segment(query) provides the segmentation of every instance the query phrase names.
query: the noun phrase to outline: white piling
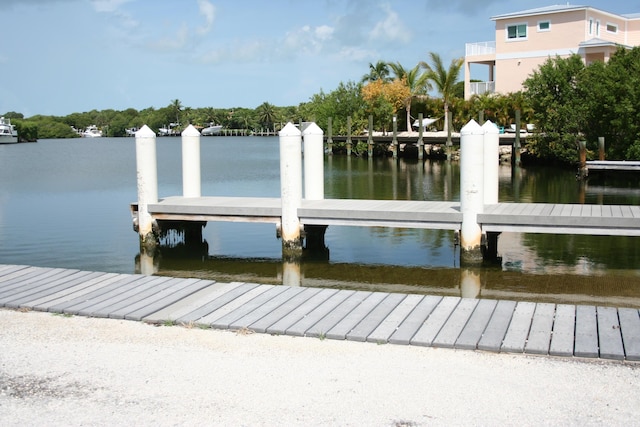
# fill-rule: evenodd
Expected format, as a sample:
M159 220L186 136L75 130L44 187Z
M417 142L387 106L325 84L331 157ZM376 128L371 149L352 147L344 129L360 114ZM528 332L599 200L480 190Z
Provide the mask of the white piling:
M135 133L136 153L137 182L138 200L138 222L139 234L143 242L147 242L153 231L153 220L148 211L148 204L157 203L158 199L157 169L156 146L156 134L147 126L145 125Z
M482 232L477 220L477 214L483 212L484 195L483 195L484 155L483 151L484 129L472 119L460 130L460 164L461 176L460 203L463 216L460 240L462 258L474 261L482 258L481 249Z
M324 152L323 131L316 123L312 123L303 131L304 147L304 197L308 200L320 200L324 199Z
M200 133L193 125L189 125L181 134L182 138L182 164L183 186L183 197L201 197L201 172L200 149Z
M490 121L486 121L483 125L484 135L483 145L484 149L484 204L497 204L499 200L499 179L498 175L499 169L499 130L497 126Z
M282 213L280 234L281 234L283 249L283 256L288 257L291 252L295 253L302 250L301 233L301 225L296 212L301 205L302 195L302 140L300 130L291 123L288 123L279 133L280 155L280 169Z

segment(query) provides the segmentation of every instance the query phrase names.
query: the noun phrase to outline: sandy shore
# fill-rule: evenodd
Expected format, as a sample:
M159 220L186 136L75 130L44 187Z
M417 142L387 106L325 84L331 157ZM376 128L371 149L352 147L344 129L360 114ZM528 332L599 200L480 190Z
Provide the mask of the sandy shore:
M177 326L155 326L129 321L60 316L47 313L24 313L0 309L0 426L51 425L247 425L353 425L362 426L475 425L632 425L640 423L640 364L551 358L326 340L195 329Z

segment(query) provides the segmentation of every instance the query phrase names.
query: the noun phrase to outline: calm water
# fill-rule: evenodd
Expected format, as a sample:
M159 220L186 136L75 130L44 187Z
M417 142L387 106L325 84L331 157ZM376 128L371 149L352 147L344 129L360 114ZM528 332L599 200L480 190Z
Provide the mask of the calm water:
M154 262L158 274L209 278L222 281L236 281L436 294L640 307L640 257L639 238L520 234L502 233L497 250L503 261L496 265L472 270L458 267L458 250L450 231L330 226L326 233L329 260L306 260L299 266L282 265L280 244L273 225L211 222L204 229L205 248L188 254L181 245L170 244ZM135 143L129 138L42 140L34 144L0 145L0 263L10 263L128 273L140 271L138 237L132 229L129 203L136 201ZM459 200L459 171L457 163L354 159L335 155L325 160L325 192L327 198ZM208 137L202 139L202 195L257 196L280 197L278 138L246 137ZM578 184L574 172L540 168L515 170L503 165L500 170L500 201L614 204L640 204L640 190L636 179ZM159 197L182 194L180 138L157 139Z

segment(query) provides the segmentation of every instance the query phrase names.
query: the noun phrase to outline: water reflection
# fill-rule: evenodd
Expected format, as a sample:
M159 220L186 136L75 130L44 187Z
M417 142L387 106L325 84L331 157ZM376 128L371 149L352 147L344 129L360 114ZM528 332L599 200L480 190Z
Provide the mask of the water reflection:
M468 269L430 268L324 262L291 263L276 259L254 259L211 256L204 259L173 259L165 254L161 257L156 274L177 277L215 278L221 282L236 281L266 284L420 294L529 301L571 304L584 304L640 308L640 296L638 290L639 277L624 271L616 271L606 275L582 276L566 273L550 275L542 274L528 274L515 270L496 268Z

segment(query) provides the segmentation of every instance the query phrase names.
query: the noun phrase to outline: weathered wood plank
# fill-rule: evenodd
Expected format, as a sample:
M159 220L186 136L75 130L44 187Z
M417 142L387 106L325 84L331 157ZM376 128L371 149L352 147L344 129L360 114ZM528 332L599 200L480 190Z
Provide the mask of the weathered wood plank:
M325 302L339 290L333 289L319 289L319 291L306 301L295 309L286 314L283 318L267 328L266 333L273 334L282 335L286 334L288 329L299 322Z
M326 337L327 332L330 330L357 307L372 294L372 292L366 291L356 291L337 306L329 313L306 331L305 335L311 337Z
M597 306L598 336L600 358L620 360L624 360L625 357L617 309L612 307L607 307Z
M398 329L401 324L424 298L422 295L411 294L406 296L397 306L380 324L367 338L368 342L387 343L389 339Z
M197 322L203 325L210 325L220 318L229 314L248 303L263 293L274 287L276 285L259 285L261 286L256 286L252 289L246 292L206 315L201 317Z
M101 282L92 288L90 292L81 294L73 298L57 304L49 308L50 311L76 315L81 310L92 305L99 301L109 298L115 292L120 292L131 288L133 283L142 280L148 276L122 274L117 276L116 280L105 282Z
M210 326L214 328L225 329L231 329L233 324L239 319L249 314L280 295L282 293L289 289L288 287L282 286L274 286L263 293L262 293L228 314L221 317L212 322Z
M312 311L305 317L286 329L286 335L299 336L305 336L309 330L310 336L317 336L323 333L328 329L334 325L332 324L324 330L321 325L317 329L313 330L314 326L322 321L325 317L339 306L348 298L355 294L355 291L351 290L341 290L334 294Z
M439 296L430 295L424 297L399 326L389 339L389 343L408 345L413 337L431 314L435 308L441 301L443 297Z
M327 332L326 337L332 339L346 339L347 334L371 312L388 294L380 292L375 292L370 295L349 313L344 317Z
M478 349L482 350L499 352L501 347L516 306L516 302L507 300L499 300L490 320L478 344Z
M455 343L454 347L461 349L471 349L475 350L486 328L498 302L497 300L483 299L478 302L478 303L469 320L463 329Z
M172 282L172 278L168 277L159 277L154 280L147 281L141 286L129 292L113 298L93 307L95 311L94 317L104 317L123 318L118 316L112 316L113 313L125 309L133 304L142 302L146 303L153 294L161 291L170 286Z
M270 311L263 317L248 326L253 331L261 333L266 332L268 328L299 307L320 291L320 288L301 288L300 292L276 308Z
M456 341L464 328L468 322L478 303L478 299L462 298L443 326L434 339L431 345L435 347L453 348Z
M303 291L305 289L298 287L285 287L285 290L248 313L234 321L229 325L229 329L234 330L239 329L248 328L259 320L266 316L280 306Z
M20 292L29 291L34 288L42 285L42 281L55 280L56 276L59 275L64 274L64 269L44 268L35 267L21 273L22 272L16 272L18 275L9 279L2 283L2 287L0 289L0 304L8 299L15 294Z
M77 275L74 279L64 282L49 294L33 299L24 302L20 307L27 308L38 311L46 311L48 307L77 296L87 292L87 289L94 285L116 277L117 273L87 272L83 272L87 275Z
M624 308L619 308L618 312L625 353L626 359L632 361L640 361L640 317L638 309Z
M574 344L575 322L576 309L575 305L557 304L553 328L551 343L549 351L549 355L569 357L574 355Z
M191 322L198 324L201 323L200 319L217 309L225 305L260 285L253 283L240 283L236 286L229 289L222 294L215 295L215 297L209 300L201 300L200 306L174 320L179 323L183 323L187 324Z
M548 354L550 347L551 337L555 314L556 307L555 304L543 303L537 303L535 309L535 310L527 340L524 350L525 353L534 354Z
M381 302L350 331L346 335L346 339L365 342L367 338L380 324L402 301L406 296L402 294L388 294Z
M580 305L576 307L576 323L575 338L574 355L578 357L595 358L599 357L598 344L597 323L596 310L596 306L588 306Z
M531 302L518 302L515 309L500 351L509 352L522 353L524 350L534 313L536 304Z
M61 288L69 286L69 282L75 283L74 280L82 279L89 272L82 272L78 270L68 270L49 275L42 279L32 281L32 286L28 286L20 287L5 295L2 298L6 307L11 308L15 308L27 306L29 301L36 300L47 297Z
M116 305L123 301L127 301L132 298L134 299L137 294L144 290L149 286L156 286L165 281L169 278L163 277L151 276L137 277L137 279L122 286L116 290L110 291L102 295L75 307L76 314L83 316L98 317L108 317L109 311L109 307Z
M187 279L167 277L167 280L159 282L154 285L148 286L139 293L133 298L128 298L105 308L110 318L123 319L128 314L153 304L169 295L173 295L178 289L188 286L200 280L196 279ZM158 309L163 308L158 306Z
M202 300L210 301L230 290L243 284L239 282L223 283L210 282L210 285L168 305L159 310L143 316L142 320L149 323L156 323L168 321L174 321L179 318L198 308L202 305Z
M443 298L410 341L412 345L430 346L437 335L455 308L460 303L461 298L448 296Z
M169 288L166 292L159 293L154 301L147 305L139 304L127 308L124 318L128 320L135 320L139 321L148 316L174 304L179 301L199 291L211 286L215 282L208 280L191 279L182 283L178 289L174 290ZM115 315L119 315L119 313L112 313Z

